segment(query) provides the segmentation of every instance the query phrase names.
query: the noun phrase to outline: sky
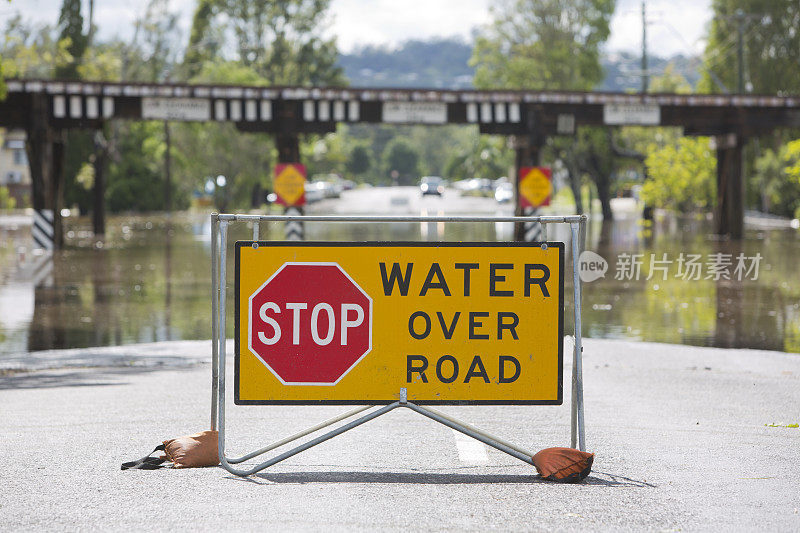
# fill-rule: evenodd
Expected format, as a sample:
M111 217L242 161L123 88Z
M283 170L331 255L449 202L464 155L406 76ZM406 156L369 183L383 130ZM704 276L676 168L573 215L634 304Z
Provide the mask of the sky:
M394 46L407 39L457 36L469 40L474 29L490 21L490 6L498 4L498 0L331 0L331 18L327 32L336 36L340 50L346 53L361 45L374 44ZM710 0L647 0L648 52L662 57L677 54L699 54L703 51L705 30L711 16ZM617 0L617 7L611 23L611 34L605 49L610 52L626 51L640 53L642 38L641 0ZM95 0L96 23L100 30L100 38L116 35L131 36L134 20L143 12L148 0ZM0 2L0 24L7 17L19 11L27 21L55 24L62 0L12 0L10 4ZM184 38L187 36L196 0L170 0L170 8L180 13L181 26Z

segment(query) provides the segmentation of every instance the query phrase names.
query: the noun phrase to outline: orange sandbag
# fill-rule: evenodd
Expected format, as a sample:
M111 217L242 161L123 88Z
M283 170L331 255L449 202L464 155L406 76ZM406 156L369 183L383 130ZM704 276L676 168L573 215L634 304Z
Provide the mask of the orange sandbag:
M586 478L591 471L591 467L593 463L594 454L570 448L555 447L541 450L532 457L534 465L541 476L546 479L558 482L576 482Z
M218 451L218 431L207 430L196 434L176 438L163 441L165 448L165 452L169 460L173 462L175 468L189 468L196 467L215 466L219 464Z

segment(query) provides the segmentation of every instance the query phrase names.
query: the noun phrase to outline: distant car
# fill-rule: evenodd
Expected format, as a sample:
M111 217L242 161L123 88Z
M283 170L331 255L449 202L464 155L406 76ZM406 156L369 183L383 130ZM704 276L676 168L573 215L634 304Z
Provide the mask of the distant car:
M305 189L305 197L306 203L314 203L323 199L324 199L324 193L323 189L319 188L316 183L311 182L307 185Z
M426 176L421 178L420 189L422 196L431 194L441 196L444 191L444 183L441 177L435 176Z
M502 182L496 187L494 195L495 199L498 203L503 203L510 202L513 197L513 188L511 183L506 182Z

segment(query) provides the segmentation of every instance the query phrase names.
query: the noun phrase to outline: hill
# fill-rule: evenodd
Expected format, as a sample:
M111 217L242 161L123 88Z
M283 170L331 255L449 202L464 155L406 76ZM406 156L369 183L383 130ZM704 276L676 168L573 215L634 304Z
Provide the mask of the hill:
M450 89L471 89L474 70L468 63L472 52L472 44L459 39L449 38L437 38L429 40L409 40L394 48L383 46L365 46L349 54L341 54L338 60L353 87L404 87ZM606 74L604 81L595 89L605 91L637 91L640 87L640 57L629 52L605 54L600 60ZM680 55L668 58L653 56L649 58L649 67L654 76L660 74L669 63L673 64L675 72L682 75L694 86L699 78L699 59Z

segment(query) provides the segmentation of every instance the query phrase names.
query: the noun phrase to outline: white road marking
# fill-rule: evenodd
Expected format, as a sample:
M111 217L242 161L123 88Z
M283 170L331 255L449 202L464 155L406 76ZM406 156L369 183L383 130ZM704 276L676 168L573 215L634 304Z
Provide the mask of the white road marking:
M484 444L455 430L450 430L453 432L460 461L467 463L485 463L489 461L486 448Z

